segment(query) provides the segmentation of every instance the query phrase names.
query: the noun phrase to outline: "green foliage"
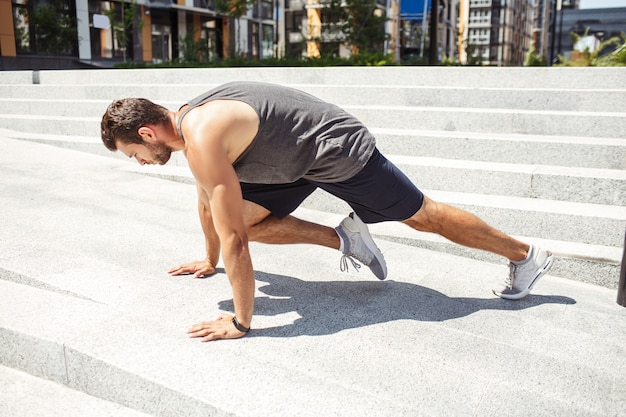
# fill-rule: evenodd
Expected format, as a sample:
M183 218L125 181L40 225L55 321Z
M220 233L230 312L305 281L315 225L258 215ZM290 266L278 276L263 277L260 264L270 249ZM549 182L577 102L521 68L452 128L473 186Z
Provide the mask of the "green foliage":
M136 22L139 30L143 27L143 21L139 20L138 6L136 0L134 0L129 4L123 3L119 5L116 3L111 3L112 8L105 11L105 15L109 18L111 28L118 43L121 49L123 49L124 61L126 61L126 49L132 40L132 33L133 27ZM118 9L114 8L115 6L119 7L119 14Z
M559 61L558 66L607 66L626 65L625 58L626 52L623 51L626 49L626 37L623 32L620 36L615 36L601 42L597 48L591 52L587 46L583 51L572 51L572 59L568 59L562 55L558 55ZM588 36L589 28L587 28L582 36L574 32L571 33L574 45L581 41L584 37ZM603 52L613 47L613 51L606 55L602 56Z
M40 54L55 55L64 55L71 54L78 41L77 25L64 8L66 8L65 4L59 1L53 1L47 4L38 4L29 17L31 27L34 27L36 31L36 38L37 51Z
M365 54L352 55L350 58L329 57L311 58L270 58L259 60L251 60L241 57L237 57L225 59L215 59L205 62L180 60L156 64L137 62L129 62L116 64L115 68L169 68L192 67L196 68L245 67L319 67L342 66L369 66L396 65L393 61L392 56L381 54Z
M256 0L216 0L216 10L219 14L229 16L234 18L238 18L243 16L247 13L248 9L256 3Z
M377 8L376 0L345 0L345 5L347 12L347 18L343 27L343 31L346 36L346 41L357 49L359 53L376 53L383 50L384 41L389 37L385 32L384 25L388 19L383 11Z
M467 56L467 61L466 66L481 66L483 63L483 57L481 47L476 45L469 42L469 38L464 40L466 54Z
M524 64L524 66L532 67L543 66L547 66L547 62L546 58L538 54L536 50L535 45L533 44L527 54Z
M447 56L443 58L440 64L443 66L461 66L461 65L458 61L453 58Z
M597 59L597 65L602 66L626 66L626 35L622 32L620 36L621 40L621 44L618 43L616 49L612 52L606 55L602 56Z
M179 40L181 55L180 62L198 63L205 63L209 61L209 48L206 39L199 39L196 41L193 33L188 33L185 37L181 37Z
M322 45L329 42L337 44L345 42L350 45L357 54L364 53L375 54L382 52L384 43L389 37L385 32L384 24L388 19L383 10L377 8L376 0L322 0L323 11L322 40ZM329 51L335 51L337 47L331 47ZM322 56L326 55L322 50Z

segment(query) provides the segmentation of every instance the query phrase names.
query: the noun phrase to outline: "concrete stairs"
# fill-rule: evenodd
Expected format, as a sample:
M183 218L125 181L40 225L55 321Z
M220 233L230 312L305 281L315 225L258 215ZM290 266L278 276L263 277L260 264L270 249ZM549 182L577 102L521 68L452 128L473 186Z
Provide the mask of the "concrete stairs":
M49 144L102 155L114 156L103 147L99 138L99 119L112 99L133 96L147 98L173 109L205 90L227 81L249 80L273 82L293 86L337 104L361 119L376 136L380 150L400 167L430 197L469 210L501 230L550 248L559 258L550 274L614 289L617 285L626 221L626 90L622 85L626 70L618 68L455 68L385 67L381 68L307 68L116 70L12 72L0 73L0 128L6 136ZM434 235L416 233L399 224L384 223L370 227L377 238L492 262L500 262L499 257L454 245ZM319 213L345 214L350 208L320 191L305 201L304 210L312 220ZM136 167L137 172L185 182L193 182L181 155L164 167Z

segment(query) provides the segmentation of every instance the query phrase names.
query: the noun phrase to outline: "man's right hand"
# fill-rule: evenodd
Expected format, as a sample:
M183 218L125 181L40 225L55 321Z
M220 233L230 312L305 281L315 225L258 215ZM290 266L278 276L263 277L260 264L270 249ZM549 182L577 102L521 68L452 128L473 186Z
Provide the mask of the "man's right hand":
M167 272L171 275L182 275L193 274L194 278L200 278L212 275L216 273L215 267L210 261L206 260L202 260L200 261L195 261L183 264L173 268Z

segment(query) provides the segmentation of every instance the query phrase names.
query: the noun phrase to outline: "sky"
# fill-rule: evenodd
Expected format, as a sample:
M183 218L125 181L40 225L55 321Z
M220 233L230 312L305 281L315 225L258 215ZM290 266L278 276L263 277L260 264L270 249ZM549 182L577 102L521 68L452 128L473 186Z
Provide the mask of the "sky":
M622 7L626 7L626 0L580 0L580 6L579 4L580 9L591 9L599 8Z

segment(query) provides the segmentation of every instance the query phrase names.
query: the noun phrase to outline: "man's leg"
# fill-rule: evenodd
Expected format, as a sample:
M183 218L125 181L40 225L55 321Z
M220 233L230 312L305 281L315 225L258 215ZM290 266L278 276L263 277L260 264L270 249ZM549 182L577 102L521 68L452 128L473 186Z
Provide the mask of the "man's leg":
M255 203L244 200L244 220L247 230L249 240L269 244L294 244L303 243L319 245L334 249L339 249L340 245L339 237L333 228L302 220L290 215L282 219L273 216L269 210Z
M451 206L434 201L425 196L421 209L404 222L415 230L436 233L456 243L470 247L484 250L501 255L512 261L520 261L526 258L530 246L507 235L490 226L473 214Z
M382 254L373 241L365 224L354 213L344 219L336 229L299 219L290 215L280 219L272 215L270 211L255 203L244 200L244 221L250 241L272 244L296 244L301 243L314 244L342 251L343 255L341 263L342 271L347 270L349 258L355 268L359 267L352 258L356 259L368 266L374 275L381 280L386 278L387 272L386 265Z
M493 228L472 214L445 204L436 202L424 196L424 201L421 209L404 223L417 230L436 233L456 243L502 255L509 259L509 275L504 282L493 289L493 293L503 298L515 300L520 299L528 295L538 279L549 270L553 262L553 255L548 251L521 242Z

